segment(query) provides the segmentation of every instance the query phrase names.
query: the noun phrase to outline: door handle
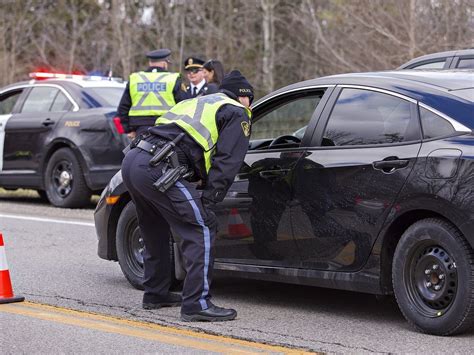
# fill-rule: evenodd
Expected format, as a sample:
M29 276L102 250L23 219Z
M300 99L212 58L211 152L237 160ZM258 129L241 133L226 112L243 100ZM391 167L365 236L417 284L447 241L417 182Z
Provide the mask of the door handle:
M265 179L270 179L274 178L283 177L287 175L290 171L290 169L280 169L278 170L267 170L259 172L259 176Z
M409 160L401 159L396 158L398 159L391 159L373 162L373 168L377 170L381 170L386 173L390 173L398 169L404 168L404 167L408 166L409 162Z
M46 127L55 123L55 121L50 118L48 118L46 119L42 122L43 127L44 126L46 126Z

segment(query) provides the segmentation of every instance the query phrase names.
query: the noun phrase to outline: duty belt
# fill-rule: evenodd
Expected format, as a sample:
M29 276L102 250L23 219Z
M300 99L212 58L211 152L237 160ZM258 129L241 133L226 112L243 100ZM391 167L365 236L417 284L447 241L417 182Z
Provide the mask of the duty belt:
M157 149L160 148L168 142L165 140L159 140L158 142L154 143L150 143L142 139L136 145L136 147L149 153L152 155L154 155Z

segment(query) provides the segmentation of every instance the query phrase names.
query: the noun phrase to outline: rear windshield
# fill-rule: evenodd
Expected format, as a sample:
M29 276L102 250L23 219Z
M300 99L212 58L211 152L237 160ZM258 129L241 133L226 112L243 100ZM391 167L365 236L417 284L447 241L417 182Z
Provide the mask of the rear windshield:
M465 89L451 90L450 93L473 103L474 103L474 88L467 88Z
M99 107L103 106L117 108L125 88L113 87L94 87L92 88L83 88L83 99L88 103L90 107Z

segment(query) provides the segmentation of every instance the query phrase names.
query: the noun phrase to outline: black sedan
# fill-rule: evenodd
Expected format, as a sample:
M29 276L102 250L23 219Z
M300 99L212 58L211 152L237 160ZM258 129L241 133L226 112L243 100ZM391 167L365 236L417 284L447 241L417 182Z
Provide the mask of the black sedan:
M446 335L463 332L474 323L474 115L474 72L394 71L386 72L338 75L301 82L281 89L259 100L253 107L252 141L244 163L224 201L216 207L220 230L215 244L215 269L229 275L358 291L377 294L395 294L401 310L409 322L422 332ZM141 288L142 266L142 246L134 207L118 173L105 189L95 212L95 221L99 242L98 254L101 258L118 261L127 279L137 288ZM180 236L175 234L169 250L174 256L174 277L183 279L179 246Z
M41 197L58 207L80 207L88 204L92 193L100 193L115 173L119 170L123 155L122 150L128 142L115 112L126 84L108 78L46 73L32 73L33 80L16 83L0 89L0 187L7 189L28 188L37 190Z

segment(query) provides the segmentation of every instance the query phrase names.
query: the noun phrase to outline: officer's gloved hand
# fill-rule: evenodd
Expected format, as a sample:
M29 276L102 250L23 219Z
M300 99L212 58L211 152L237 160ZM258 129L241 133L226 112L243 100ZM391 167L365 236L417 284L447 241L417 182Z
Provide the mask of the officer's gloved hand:
M205 198L203 197L201 198L202 204L205 210L206 216L204 216L204 222L209 229L217 229L217 219L215 214L212 209L215 205L215 202Z

